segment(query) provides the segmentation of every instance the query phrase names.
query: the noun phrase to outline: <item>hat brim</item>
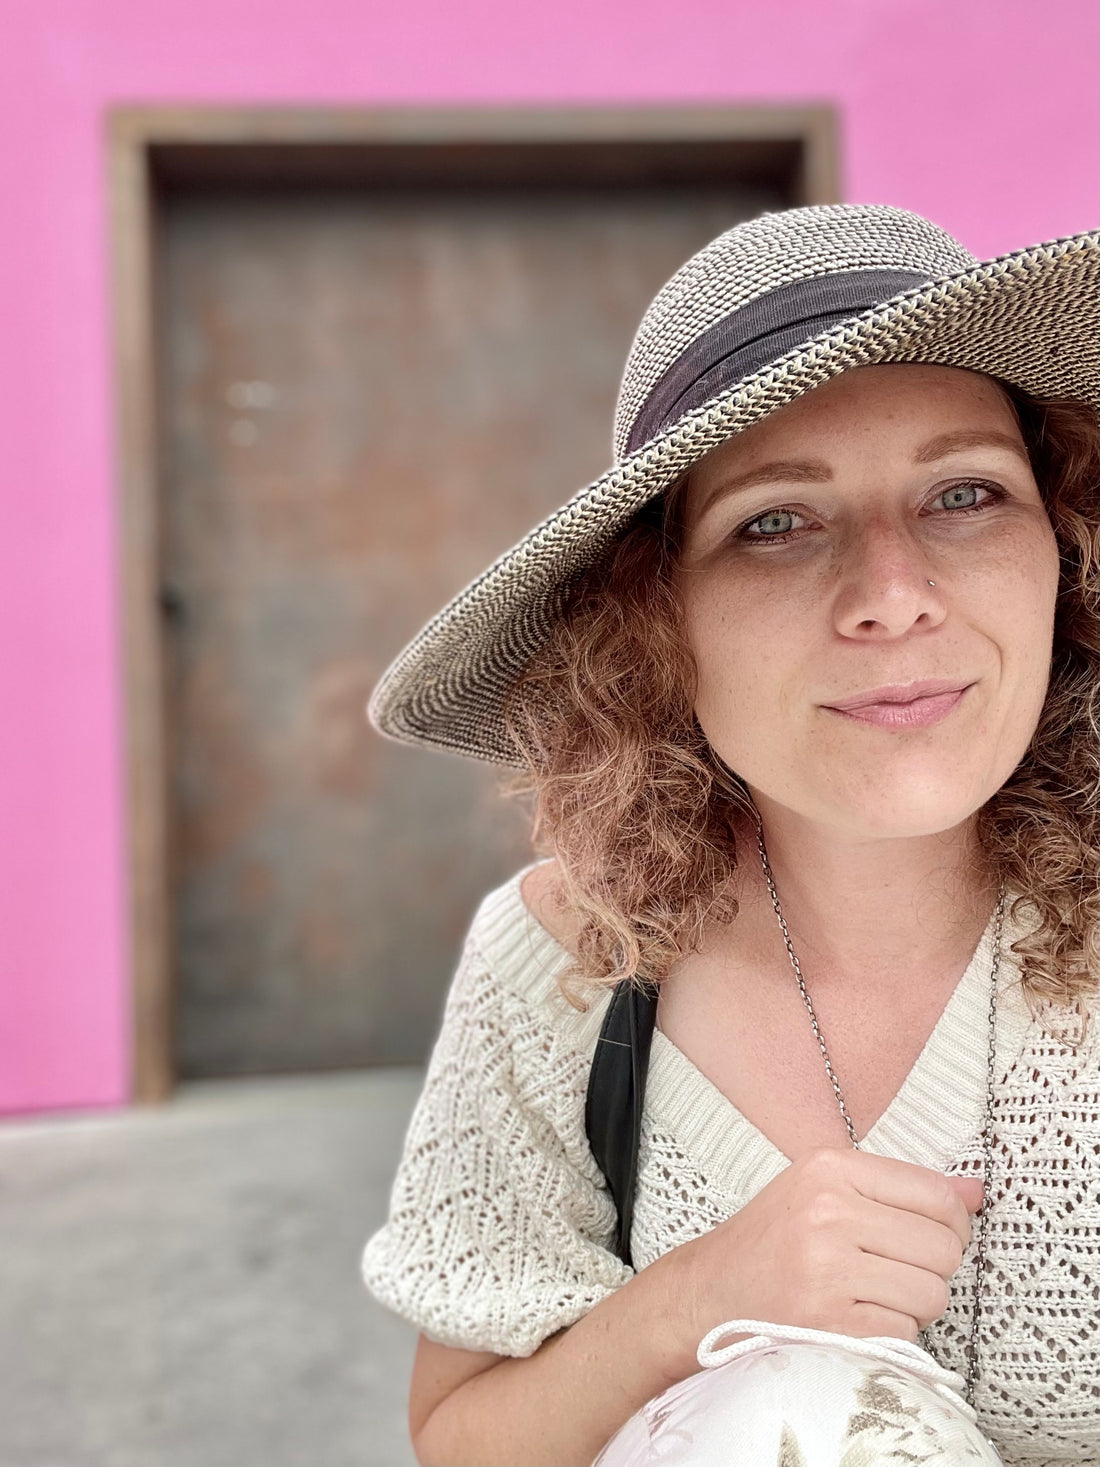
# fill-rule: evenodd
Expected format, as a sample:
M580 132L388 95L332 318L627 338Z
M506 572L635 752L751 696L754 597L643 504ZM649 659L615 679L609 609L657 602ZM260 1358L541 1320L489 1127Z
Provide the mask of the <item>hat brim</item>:
M581 572L599 560L640 509L713 448L846 369L892 361L953 366L1001 378L1038 397L1100 401L1097 289L1100 284L1100 233L1090 232L1024 249L902 293L808 340L676 421L578 493L524 536L447 604L399 654L378 681L366 709L376 730L390 739L512 767L521 767L503 722L503 698L508 687L545 640L566 591Z

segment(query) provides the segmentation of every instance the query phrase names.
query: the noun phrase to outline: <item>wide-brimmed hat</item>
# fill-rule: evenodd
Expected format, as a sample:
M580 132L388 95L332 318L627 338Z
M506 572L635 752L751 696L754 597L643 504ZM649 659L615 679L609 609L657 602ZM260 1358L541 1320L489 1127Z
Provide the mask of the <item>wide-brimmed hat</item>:
M984 262L976 260L947 232L913 213L889 206L829 204L765 214L726 231L685 263L658 293L643 317L626 364L614 419L614 466L536 526L448 603L391 663L371 694L367 714L377 730L392 739L507 765L520 764L503 722L503 694L542 643L577 577L601 558L640 510L714 447L844 370L886 362L933 363L989 374L1041 398L1099 399L1100 379L1097 339L1100 232L1091 232L1047 242Z

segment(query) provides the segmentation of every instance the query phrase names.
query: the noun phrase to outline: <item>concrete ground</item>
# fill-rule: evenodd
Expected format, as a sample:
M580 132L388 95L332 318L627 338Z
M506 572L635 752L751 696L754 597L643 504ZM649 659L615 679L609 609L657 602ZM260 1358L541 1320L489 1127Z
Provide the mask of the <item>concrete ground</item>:
M0 1467L410 1467L415 1461L407 1436L405 1399L417 1331L375 1303L359 1279L359 1255L368 1236L385 1218L390 1186L423 1071L408 1068L315 1076L191 1083L164 1107L0 1121Z

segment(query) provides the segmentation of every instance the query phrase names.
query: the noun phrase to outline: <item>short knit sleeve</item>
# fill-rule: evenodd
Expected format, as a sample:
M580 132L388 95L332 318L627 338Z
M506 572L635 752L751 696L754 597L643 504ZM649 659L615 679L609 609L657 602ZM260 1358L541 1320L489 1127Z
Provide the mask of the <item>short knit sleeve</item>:
M616 1218L614 1204L587 1144L582 1118L590 1059L569 1038L567 1025L554 1022L566 1003L536 1002L529 990L510 981L481 940L491 896L475 917L445 1004L442 1024L407 1131L386 1222L367 1242L362 1261L363 1282L376 1298L439 1344L518 1357L531 1355L547 1337L579 1319L634 1274L611 1250Z

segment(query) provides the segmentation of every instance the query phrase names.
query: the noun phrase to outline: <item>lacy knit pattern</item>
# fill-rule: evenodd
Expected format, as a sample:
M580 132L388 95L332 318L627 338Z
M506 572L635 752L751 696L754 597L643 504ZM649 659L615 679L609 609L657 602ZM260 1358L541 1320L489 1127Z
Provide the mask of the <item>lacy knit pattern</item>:
M584 1111L589 1068L610 992L600 990L583 1015L566 1003L555 982L570 956L524 907L519 887L528 866L484 899L468 933L421 1092L411 1117L385 1223L368 1241L361 1265L370 1293L434 1341L469 1350L526 1358L550 1335L572 1324L634 1275L613 1251L615 1207L586 1141ZM1097 1463L1100 1428L1100 1079L1095 1018L1083 1042L1080 1020L1045 1008L1032 1018L1009 946L1018 933L1006 917L998 990L993 1162L976 1406L979 1424L1009 1467L1063 1467ZM641 1137L632 1252L638 1269L732 1216L790 1163L659 1029L653 1038ZM981 1175L993 921L918 1059L887 1111L860 1142L861 1149L950 1173ZM952 1281L948 1310L920 1338L937 1362L966 1376L978 1228L975 1218L969 1247Z

